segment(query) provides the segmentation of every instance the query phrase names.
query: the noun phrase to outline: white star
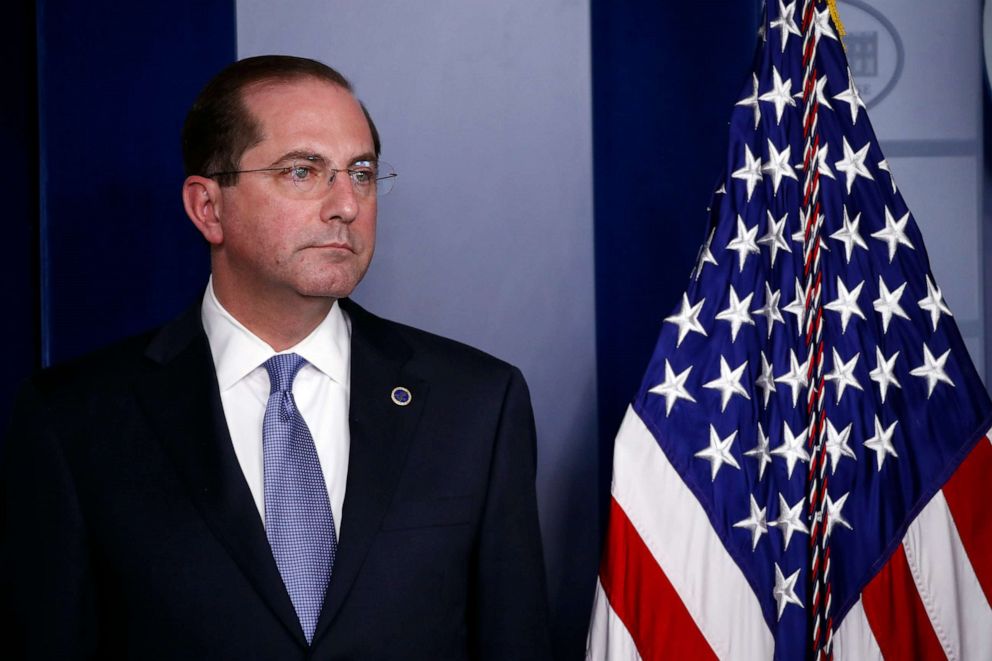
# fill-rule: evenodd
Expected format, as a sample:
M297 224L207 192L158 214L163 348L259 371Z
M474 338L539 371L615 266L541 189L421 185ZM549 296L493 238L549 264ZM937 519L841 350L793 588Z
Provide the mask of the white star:
M798 181L797 176L793 168L789 163L791 152L791 146L786 146L784 150L779 152L771 139L768 139L769 158L762 167L762 173L771 175L773 184L773 194L777 194L777 192L783 177L788 177Z
M868 251L868 246L859 233L859 228L861 213L858 213L852 221L849 217L848 211L845 205L843 212L843 228L830 235L830 238L843 242L845 248L846 262L850 263L853 251L856 245Z
M753 296L753 292L747 295L743 300L739 299L734 287L731 284L728 307L715 315L715 319L729 322L731 326L732 343L735 339L740 329L744 324L755 325L748 309L751 300Z
M834 109L829 102L825 92L825 88L827 83L827 78L825 74L817 80L815 92L817 101L820 105L832 110ZM824 150L827 145L824 145Z
M918 302L920 308L929 311L934 330L936 331L941 314L946 314L949 316L953 316L949 308L944 301L941 290L937 287L928 273L926 278L927 290L927 296Z
M856 124L858 118L859 108L867 108L856 86L850 70L848 70L849 83L847 89L833 97L835 99L849 104L852 118L852 124Z
M777 562L775 563L775 585L773 589L773 596L777 603L778 615L778 620L780 620L783 613L788 604L793 604L803 609L803 604L796 594L795 589L800 570L797 570L787 578L785 578Z
M769 524L779 528L785 538L784 545L784 550L787 550L793 533L799 532L809 535L808 527L801 521L801 515L804 499L800 499L794 506L790 507L785 499L780 492L779 497L779 518Z
M795 280L795 297L793 301L787 305L783 307L783 311L788 312L796 317L797 327L801 335L804 314L805 310L805 296L802 284L797 277Z
M720 377L705 384L704 387L721 391L722 399L722 406L721 411L725 411L727 405L732 396L735 394L742 396L750 401L750 397L746 390L740 382L740 380L747 365L746 359L740 366L731 371L725 358L721 355Z
M747 228L741 216L737 216L737 237L727 243L726 249L737 252L739 260L739 271L742 272L747 257L751 254L760 254L760 250L755 239L759 227L756 225L750 229Z
M835 180L836 178L833 172L828 165L829 144L824 144L817 150L817 172L821 175Z
M833 381L837 389L835 402L839 403L846 387L850 386L858 390L863 390L853 373L860 356L860 352L856 353L852 359L846 363L841 358L836 348L833 348L833 368L831 372L823 377L827 381Z
M808 376L809 358L804 363L799 364L794 351L790 349L790 361L791 367L790 371L775 379L776 382L782 382L788 384L792 390L793 402L793 407L797 403L799 393L808 386Z
M787 5L781 0L779 0L779 18L770 23L770 28L780 28L781 51L784 53L790 33L801 37L801 32L795 22L794 14L796 2L793 2Z
M831 474L835 473L841 458L845 456L857 460L856 455L848 444L849 439L852 427L852 424L848 424L843 430L838 432L828 418L827 423L827 441L825 447L825 451L830 455L831 461Z
M727 193L726 192L726 185L725 183L721 183L721 185L714 191L714 195L718 195Z
M887 332L888 326L893 316L898 316L908 320L909 318L899 303L899 301L907 285L904 283L893 291L889 291L881 276L879 276L879 298L873 302L874 309L881 315L883 324L883 334Z
M810 458L808 453L805 448L808 427L804 429L794 436L788 423L783 421L783 443L771 451L771 455L783 457L786 461L787 467L787 474L790 479L796 463L800 461L808 463Z
M709 235L700 249L697 258L697 262L692 275L693 279L698 279L702 271L706 264L711 264L718 267L718 263L711 251L711 245L715 232L715 227Z
M763 478L766 466L772 462L772 458L769 449L769 441L767 436L764 432L760 423L758 423L758 436L757 445L751 450L744 452L744 456L754 457L758 459L759 481Z
M744 106L753 108L754 122L754 128L757 129L760 124L761 117L761 113L759 101L758 86L758 79L756 74L752 74L753 81L752 84L752 94L749 96L742 99L735 104L737 106Z
M666 358L665 365L665 378L664 382L650 389L649 392L655 394L665 397L666 401L666 418L678 399L684 399L695 403L696 401L687 391L684 384L692 370L692 365L680 373L676 375L670 365Z
M842 510L850 492L847 492L836 501L832 500L829 494L826 495L827 515L827 520L825 534L828 539L835 525L840 525L853 531L853 529L849 522L842 517Z
M750 513L749 517L732 525L737 528L746 528L751 531L752 541L752 550L754 550L762 534L767 534L766 508L759 508L757 503L752 493L750 496Z
M777 67L773 67L773 88L759 97L759 100L774 103L776 111L777 124L780 124L783 112L786 105L795 107L797 101L792 97L791 86L791 78L783 81Z
M949 349L942 354L939 358L934 358L928 347L924 343L923 347L924 353L924 363L920 366L911 370L909 374L926 379L928 384L928 399L932 394L938 382L943 382L955 388L955 385L945 372L944 367L951 351Z
M763 306L754 310L754 314L758 314L764 316L767 322L767 337L770 338L775 322L784 323L784 319L778 307L780 296L780 292L776 291L774 293L766 280L765 285L766 293Z
M888 454L898 458L897 454L892 443L892 439L897 422L893 422L887 429L883 429L877 415L874 415L874 425L875 435L863 443L865 447L872 450L876 453L877 467L877 471L880 471Z
M850 319L853 315L857 315L862 319L866 319L857 303L864 281L860 283L849 292L839 275L837 278L837 288L838 294L837 298L824 306L823 308L840 313L842 325L842 334L846 332L846 328Z
M765 407L767 407L771 392L776 391L772 369L772 364L769 363L763 351L760 353L762 365L761 373L756 380L755 385L762 390L764 395L763 401Z
M878 168L888 173L889 176L893 194L897 193L897 186L886 158L878 162Z
M770 249L771 265L774 268L778 250L780 249L791 253L791 249L784 237L785 227L788 217L788 213L782 216L780 220L776 221L770 210L766 211L768 220L768 228L766 234L757 240L757 244L766 246Z
M732 173L731 177L746 181L747 193L747 199L749 202L757 182L762 179L761 162L759 158L755 158L748 145L745 145L745 165Z
M888 207L885 207L884 211L885 215L885 227L881 230L872 233L871 236L886 243L888 247L889 259L891 264L897 249L900 244L906 246L911 249L915 249L913 245L906 235L905 231L909 220L910 214L908 211L903 217L896 221Z
M869 375L872 380L878 383L880 391L882 404L884 404L888 387L891 385L901 389L901 385L894 375L894 368L895 362L900 352L896 351L889 359L886 359L880 348L876 346L876 357L877 365L875 369L871 371Z
M735 439L737 431L732 432L729 436L721 440L712 424L710 426L710 437L709 446L703 450L695 453L695 457L709 460L711 464L711 481L715 481L715 477L723 464L728 464L739 470L740 468L736 460L730 452L730 447Z
M676 324L679 328L679 332L676 347L678 347L689 332L696 332L706 336L708 335L698 319L702 307L705 302L705 298L701 300L694 306L689 303L686 293L683 293L681 310L676 314L665 318L664 321Z
M814 25L815 36L817 40L824 36L836 40L838 39L830 23L830 14L829 9L825 9L821 12L815 10Z
M872 181L874 178L864 163L872 143L868 142L860 149L856 153L847 141L844 136L842 145L844 153L844 158L836 162L834 167L837 171L844 172L846 176L847 193L851 192L854 182L859 175Z

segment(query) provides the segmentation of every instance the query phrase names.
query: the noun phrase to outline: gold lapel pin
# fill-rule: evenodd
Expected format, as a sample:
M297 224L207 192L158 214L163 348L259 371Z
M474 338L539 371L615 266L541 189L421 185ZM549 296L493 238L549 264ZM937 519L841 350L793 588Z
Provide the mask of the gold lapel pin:
M399 386L393 389L391 393L391 398L394 404L401 406L406 406L410 404L412 400L412 395L409 389Z

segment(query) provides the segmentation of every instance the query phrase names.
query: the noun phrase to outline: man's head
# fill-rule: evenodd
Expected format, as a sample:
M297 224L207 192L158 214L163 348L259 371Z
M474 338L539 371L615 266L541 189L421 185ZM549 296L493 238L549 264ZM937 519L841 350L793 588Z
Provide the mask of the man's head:
M329 305L330 300L347 296L366 273L375 245L376 187L365 188L346 171L376 166L380 147L374 125L342 75L318 62L280 55L245 59L228 67L207 85L188 115L182 138L187 176L182 193L188 216L211 245L214 289L223 305L244 323ZM303 185L304 180L317 180L314 186Z

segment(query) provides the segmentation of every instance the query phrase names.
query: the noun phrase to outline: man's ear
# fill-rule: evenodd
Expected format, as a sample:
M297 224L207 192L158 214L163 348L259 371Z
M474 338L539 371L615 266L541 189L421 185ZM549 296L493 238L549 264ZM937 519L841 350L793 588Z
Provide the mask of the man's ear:
M183 186L182 193L185 210L191 221L210 244L216 246L223 242L223 228L220 221L221 203L220 187L215 180L197 175L186 177Z

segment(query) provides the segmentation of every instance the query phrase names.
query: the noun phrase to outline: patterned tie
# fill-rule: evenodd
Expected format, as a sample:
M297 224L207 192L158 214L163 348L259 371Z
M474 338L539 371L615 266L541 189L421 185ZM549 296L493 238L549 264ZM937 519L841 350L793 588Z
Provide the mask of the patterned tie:
M265 528L274 558L302 626L307 642L311 643L336 555L337 543L332 512L313 438L296 405L291 389L294 378L306 361L298 354L277 354L264 363L270 379L270 391L263 422Z

